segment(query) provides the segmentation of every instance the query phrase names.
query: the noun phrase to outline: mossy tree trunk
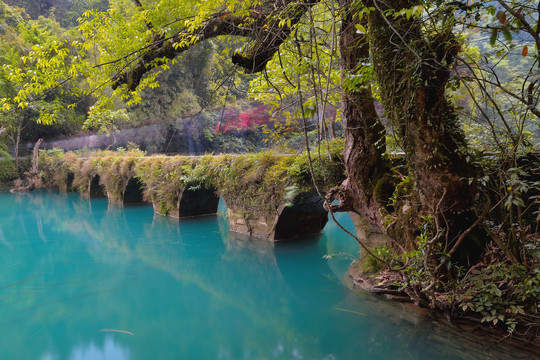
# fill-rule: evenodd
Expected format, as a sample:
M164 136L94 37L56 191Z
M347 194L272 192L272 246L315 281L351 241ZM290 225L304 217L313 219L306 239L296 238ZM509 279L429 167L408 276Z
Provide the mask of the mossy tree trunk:
M393 16L399 11L422 5L420 0L390 0L386 1L368 0L363 5L376 9L369 13L369 39L374 68L381 94L385 115L394 125L402 140L409 168L413 178L413 186L409 188L413 193L398 211L397 228L406 230L406 236L410 242L404 245L414 245L415 232L420 224L422 215L433 215L434 236L445 240L444 249L449 251L463 232L471 225L469 210L475 198L475 186L469 182L476 170L469 160L466 143L454 109L444 93L450 76L450 67L459 48L450 27L429 35L423 26L421 17ZM412 216L401 216L410 210Z
M358 15L357 2L350 0L339 0L341 12L340 47L343 90L342 108L345 127L345 143L344 160L348 178L338 187L331 190L329 195L338 199L341 203L331 206L333 211L350 211L358 214L370 222L377 225L381 223L380 203L374 193L377 182L384 178L390 167L384 155L386 150L385 141L385 129L376 112L369 79L359 82L350 81L356 76L361 76L361 70L359 64L369 62L369 45L365 36L359 33L356 27L360 22Z

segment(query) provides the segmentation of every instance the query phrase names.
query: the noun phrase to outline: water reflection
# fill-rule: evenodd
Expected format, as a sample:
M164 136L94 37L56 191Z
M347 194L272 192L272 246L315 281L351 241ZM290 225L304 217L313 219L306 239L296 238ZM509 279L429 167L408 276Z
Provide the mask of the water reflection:
M478 352L465 351L459 342L449 346L432 326L407 315L399 306L389 305L369 296L362 297L352 293L342 286L341 279L350 261L346 258L337 258L329 262L322 257L328 253L350 252L355 255L356 245L329 227L324 235L291 243L270 244L227 234L227 219L221 216L177 220L153 215L152 206L109 207L106 199L89 200L74 194L37 193L16 195L0 193L0 324L4 334L0 339L0 352L5 359L177 359L182 358L255 359L267 358L282 359L462 359L469 352L479 359ZM103 328L121 330L102 332Z
M70 352L69 359L76 360L107 360L111 359L124 360L132 359L133 357L129 349L124 347L119 344L111 337L106 337L103 344L97 344L93 342L75 345L73 349ZM61 358L58 355L52 352L48 352L39 359L44 360L56 360Z

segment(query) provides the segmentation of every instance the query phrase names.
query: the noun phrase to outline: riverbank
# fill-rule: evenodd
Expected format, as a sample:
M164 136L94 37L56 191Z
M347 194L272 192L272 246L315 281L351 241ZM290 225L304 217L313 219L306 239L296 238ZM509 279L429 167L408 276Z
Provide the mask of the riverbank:
M450 347L452 352L458 353L462 352L463 359L489 359L508 358L528 360L533 359L540 359L540 336L536 334L530 337L522 336L517 332L511 334L501 327L486 324L482 322L482 316L473 312L458 311L446 303L446 312L439 309L429 309L421 306L395 284L400 281L399 274L386 271L377 274L364 275L353 263L344 277L346 286L354 292L362 296L367 293L376 298L393 304L400 312L396 315L403 319L414 324L420 321L432 322L433 328L430 337L434 338Z

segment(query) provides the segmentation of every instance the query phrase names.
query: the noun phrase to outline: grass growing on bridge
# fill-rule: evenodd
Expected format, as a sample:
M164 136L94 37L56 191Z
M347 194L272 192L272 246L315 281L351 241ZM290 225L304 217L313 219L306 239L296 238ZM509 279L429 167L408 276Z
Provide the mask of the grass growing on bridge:
M224 198L228 206L242 213L261 211L275 211L288 201L287 195L295 192L290 189L308 191L314 189L307 152L296 155L285 155L270 151L252 154L233 155L229 154L207 155L197 158L185 156L145 156L145 153L137 149L121 149L117 151L73 152L66 153L58 149L40 151L39 169L42 187L57 187L65 190L68 186L68 174L73 174L72 188L83 193L88 193L90 181L98 174L101 183L113 201L121 201L128 182L131 178L136 177L144 184L144 199L153 203L157 211L165 215L173 213L178 207L178 202L182 191L187 188L196 188L202 186L215 188L218 195ZM346 178L342 160L343 142L336 140L313 150L311 159L315 182L320 189L325 190L338 184Z

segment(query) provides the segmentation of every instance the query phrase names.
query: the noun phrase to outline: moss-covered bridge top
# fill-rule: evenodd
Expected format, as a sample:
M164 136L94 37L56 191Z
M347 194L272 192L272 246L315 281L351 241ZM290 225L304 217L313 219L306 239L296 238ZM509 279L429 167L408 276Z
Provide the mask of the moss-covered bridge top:
M287 204L313 202L308 195L314 192L313 178L322 191L338 184L346 177L342 160L343 146L341 142L333 142L311 152L311 163L314 177L311 176L310 163L306 152L296 155L287 155L270 152L236 155L207 155L199 157L154 155L149 157L139 150L100 151L94 152L65 152L57 149L39 152L40 187L79 191L87 197L102 193L112 202L121 203L132 201L131 189L139 190L142 200L152 203L157 213L176 217L189 216L182 210L181 201L184 209L192 203L200 207L200 202L209 202L210 197L224 198L229 213L231 228L250 235L275 238L279 225L275 216L282 214ZM268 224L271 229L259 229L257 224ZM319 213L323 205L318 203Z

